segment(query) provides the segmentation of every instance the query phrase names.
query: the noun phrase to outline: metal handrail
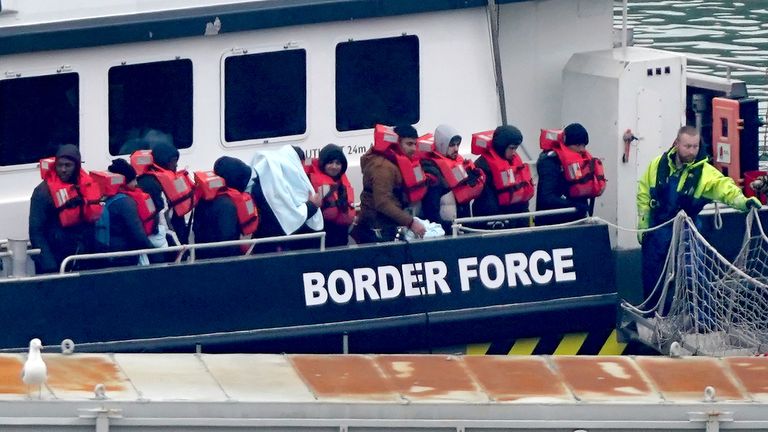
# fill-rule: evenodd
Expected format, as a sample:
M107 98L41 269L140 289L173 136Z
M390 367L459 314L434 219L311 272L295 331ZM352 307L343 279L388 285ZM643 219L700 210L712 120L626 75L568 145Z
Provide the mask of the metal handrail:
M320 238L320 251L325 251L325 240L326 232L320 232L261 238L202 243L156 248L125 251L109 252L72 255L65 258L60 265L60 274L65 274L67 265L76 260L91 260L105 258L137 256L144 254L156 254L170 252L178 252L177 257L175 262L178 263L185 252L189 250L204 249L210 249L222 247L245 245L251 245L247 252L243 255L250 255L256 244L271 243L281 241L295 241L307 239ZM194 262L193 258L190 262Z
M727 73L727 78L730 79L730 73L731 69L736 69L759 72L766 74L768 74L768 67L760 67L719 60L712 59L688 54L684 54L687 60L697 63L726 67Z
M29 256L35 255L39 255L41 253L41 249L37 248L35 249L27 249L26 254ZM12 256L14 254L10 251L6 251L4 252L0 252L0 258L3 258Z
M476 223L514 219L519 219L534 216L543 216L573 213L577 211L577 208L573 207L569 207L567 208L543 210L509 214L457 218L453 221L452 228L452 236L456 237L459 231L465 223Z
M6 247L10 242L12 240L8 239L0 239L0 248L2 247ZM31 246L31 241L27 240L26 239L27 245L27 246Z

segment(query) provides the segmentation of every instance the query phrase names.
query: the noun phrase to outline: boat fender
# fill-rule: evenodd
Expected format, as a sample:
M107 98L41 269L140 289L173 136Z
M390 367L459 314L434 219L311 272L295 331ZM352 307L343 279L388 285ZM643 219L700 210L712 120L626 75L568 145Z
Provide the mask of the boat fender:
M71 339L64 339L61 343L61 348L62 354L66 355L70 355L74 353L75 349L75 344L73 340Z

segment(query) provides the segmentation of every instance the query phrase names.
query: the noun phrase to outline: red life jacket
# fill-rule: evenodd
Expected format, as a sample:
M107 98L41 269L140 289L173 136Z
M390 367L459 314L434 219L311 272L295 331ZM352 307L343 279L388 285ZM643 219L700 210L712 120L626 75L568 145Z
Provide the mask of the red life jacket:
M131 189L123 188L119 191L133 199L137 206L138 215L142 223L144 230L147 235L151 234L154 230L155 226L155 218L157 211L153 201L150 195L138 188Z
M258 210L251 196L248 192L241 192L233 188L225 187L220 190L217 196L226 195L231 199L235 206L240 230L243 235L251 235L257 230L259 222Z
M488 164L499 204L503 206L530 201L535 192L529 165L523 162L519 155L515 154L512 163L500 156L493 150L492 139L494 131L477 132L472 135L471 149L472 153L483 156Z
M373 151L385 157L397 166L403 179L403 187L405 196L409 203L415 203L422 200L427 191L427 181L418 159L412 159L403 154L398 143L398 138L391 127L377 124L374 130L374 142Z
M417 149L414 157L420 160L424 159L429 157L430 153L435 150L434 135L431 133L427 133L417 139L416 145Z
M59 178L54 169L46 171L44 180L47 184L51 194L55 208L58 210L59 221L63 227L69 227L84 223L94 223L101 215L103 208L100 201L101 195L99 187L93 180L86 171L80 168L77 184L64 183ZM81 203L74 205L73 200L81 198Z
M319 166L319 160L313 159L311 164L312 168L309 171L309 177L314 189L323 197L322 210L324 219L334 224L346 226L351 225L356 215L353 202L354 196L354 191L346 175L342 174L341 178L337 181L323 172ZM343 186L346 190L347 205L346 211L342 210L339 205L339 197L338 188Z
M130 159L130 163L136 172L137 176L143 175L154 163L153 155L151 150L137 150L131 154Z
M429 153L429 159L435 162L448 186L452 191L458 204L464 204L479 196L484 188L485 182L485 175L482 171L478 169L480 176L474 186L468 184L469 177L468 172L477 169L471 160L464 160L459 154L455 160L447 157L436 151Z
M194 206L197 198L194 192L194 188L186 170L182 170L175 172L165 169L154 163L153 155L151 150L138 150L130 155L130 163L135 170L138 176L143 175L149 175L155 177L158 181L169 202L169 206L173 209L176 215L183 216L190 212Z
M43 180L47 178L48 172L55 171L55 157L50 157L39 160L39 164L40 176Z
M519 155L515 154L512 162L499 156L493 151L489 151L483 155L489 166L492 176L492 180L496 189L499 205L504 206L530 201L534 194L534 187L530 170L528 164L523 163Z
M227 187L224 178L217 175L212 171L200 171L194 173L195 181L195 195L204 200L212 200L219 196L224 195L228 196L235 206L240 230L243 235L251 235L257 230L259 222L258 210L250 194L246 192L241 192L233 188Z
M174 211L176 215L183 216L190 212L196 203L193 185L186 170L173 172L154 164L148 168L144 174L155 177L159 182L164 193L169 201L169 205Z
M137 206L137 211L144 230L147 235L153 232L155 225L156 208L152 200L150 195L137 188L129 189L125 187L125 176L107 171L92 171L91 175L95 182L99 185L102 196L109 197L122 193L133 199Z
M556 130L541 130L540 147L545 151L555 151L562 165L564 177L569 185L568 196L572 198L595 198L602 194L606 186L606 181L603 164L599 159L595 158L586 150L581 152L573 151L565 145L562 131Z

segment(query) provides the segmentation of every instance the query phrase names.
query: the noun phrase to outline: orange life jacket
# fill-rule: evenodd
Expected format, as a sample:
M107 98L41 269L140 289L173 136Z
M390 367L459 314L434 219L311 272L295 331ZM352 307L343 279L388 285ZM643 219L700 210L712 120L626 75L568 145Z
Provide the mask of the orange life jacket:
M497 194L498 201L501 206L505 206L529 201L534 196L534 187L530 170L528 164L523 163L519 155L515 154L512 162L497 155L493 150L483 155L488 163L492 178Z
M352 224L355 216L354 202L354 191L346 175L342 174L340 179L337 181L323 172L317 159L313 159L311 165L309 172L309 177L314 189L323 197L322 210L324 219L334 224L348 226ZM340 187L346 188L347 206L340 206L340 200L338 191ZM346 207L346 211L341 208Z
M91 171L90 175L94 181L99 187L102 196L110 197L118 193L125 184L125 178L123 175L106 171Z
M409 203L415 203L422 200L427 191L427 180L421 167L419 159L415 158L410 158L403 154L398 143L398 137L391 127L377 124L374 130L374 142L373 151L385 157L397 166L403 179L403 188L405 196Z
M47 157L49 158L44 158L39 161L39 165L40 175L41 179L45 180L49 172L55 171L55 157Z
M476 169L480 174L475 185L470 185L468 172L476 170L474 163L469 160L465 160L459 155L454 159L449 158L436 151L429 153L428 158L434 162L440 171L448 186L451 189L458 204L464 204L469 202L480 195L485 185L485 175L482 170Z
M143 175L154 163L153 155L151 150L137 150L130 155L130 163L136 172L137 176Z
M99 185L102 196L109 197L122 193L133 199L137 206L137 211L144 230L147 235L153 232L155 225L155 218L157 211L150 195L137 188L129 189L125 187L125 178L123 175L105 171L92 171L91 175L95 182Z
M427 133L417 139L416 145L417 149L415 155L416 158L420 160L426 158L428 158L430 153L435 150L434 135L431 133Z
M101 195L99 187L85 170L80 168L77 184L63 183L53 169L47 170L44 178L52 197L54 205L58 211L59 221L63 227L69 227L84 223L94 223L101 215L103 208L100 201Z
M561 162L564 177L569 185L568 196L572 198L592 198L600 196L606 188L606 181L603 164L599 159L595 158L586 150L581 152L573 151L564 144L563 132L559 130L547 130L541 129L540 146L542 150L555 152Z
M133 199L137 206L138 215L142 223L145 232L148 236L153 233L155 226L155 218L157 211L153 201L150 195L138 188L130 189L126 188L122 188L119 193L123 193Z
M259 221L258 210L250 194L246 192L241 192L233 188L227 187L224 178L217 175L212 171L200 171L194 173L195 181L195 195L204 200L212 200L219 196L225 195L229 197L235 206L240 230L243 235L250 235L254 233L258 227Z
M154 164L143 174L155 177L159 182L164 193L169 201L169 205L178 216L184 216L192 210L196 202L192 183L186 170L173 172Z
M173 209L176 215L183 216L190 212L193 209L196 202L196 198L193 185L186 170L182 170L175 172L165 169L154 163L154 159L151 150L138 150L130 155L130 162L138 176L143 175L149 175L155 177L158 181L169 202L169 206Z
M503 206L530 201L534 194L534 187L529 166L523 162L519 155L515 154L511 162L497 154L494 150L492 144L493 131L477 132L472 135L471 149L472 153L483 156L488 164L499 204Z

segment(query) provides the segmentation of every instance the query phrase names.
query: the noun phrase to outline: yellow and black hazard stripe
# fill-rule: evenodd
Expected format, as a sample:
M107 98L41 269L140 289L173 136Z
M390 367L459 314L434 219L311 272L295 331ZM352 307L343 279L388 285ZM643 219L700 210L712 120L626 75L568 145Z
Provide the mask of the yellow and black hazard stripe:
M627 349L627 343L619 341L616 329L605 329L579 333L556 334L539 337L523 338L487 343L467 345L466 350L466 355L609 355L620 355L625 353Z

